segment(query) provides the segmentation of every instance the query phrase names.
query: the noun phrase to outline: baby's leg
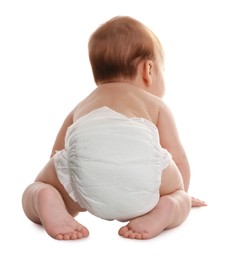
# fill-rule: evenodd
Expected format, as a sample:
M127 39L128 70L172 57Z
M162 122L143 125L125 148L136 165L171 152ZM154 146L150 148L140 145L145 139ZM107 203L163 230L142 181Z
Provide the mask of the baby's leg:
M159 201L155 208L146 214L136 218L132 220L125 226L120 229L119 232L120 235L126 238L141 239L149 239L154 237L160 234L163 230L168 229L175 227L179 225L185 220L188 215L190 211L191 205L191 199L189 195L182 189L182 183L181 176L176 166L173 162L163 173L162 182L160 190L160 194L161 196Z
M47 232L50 236L56 239L62 240L77 239L85 237L89 234L88 230L74 219L74 216L80 211L84 211L77 204L72 201L70 197L66 194L62 186L59 182L57 178L52 159L49 162L41 172L37 178L35 182L28 187L23 194L22 201L24 211L28 218L35 223L42 224Z
M159 201L155 208L148 213L132 220L125 226L120 229L119 232L120 235L126 238L141 239L149 239L154 237L160 234L163 230L168 229L175 227L183 222L187 216L190 210L190 198L187 193L182 190L178 190L171 194L170 195L162 196Z

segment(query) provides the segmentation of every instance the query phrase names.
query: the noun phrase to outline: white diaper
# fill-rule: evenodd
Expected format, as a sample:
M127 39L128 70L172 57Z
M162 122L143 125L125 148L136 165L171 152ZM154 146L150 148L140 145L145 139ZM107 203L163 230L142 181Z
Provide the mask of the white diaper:
M135 217L146 213L155 207L159 199L159 190L162 172L169 164L172 156L164 149L160 145L158 131L155 125L151 122L142 118L129 118L107 107L102 107L91 112L77 120L74 124L69 127L66 136L65 149L56 153L54 161L59 179L69 194L81 207L86 209L91 213L101 218L111 220L116 219L121 221L125 221Z

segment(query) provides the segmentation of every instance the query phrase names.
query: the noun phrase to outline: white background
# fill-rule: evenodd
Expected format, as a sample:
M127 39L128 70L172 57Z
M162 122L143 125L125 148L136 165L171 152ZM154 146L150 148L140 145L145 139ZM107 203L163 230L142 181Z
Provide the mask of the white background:
M231 105L230 98L231 24L230 5L228 0L173 1L169 0L112 1L100 0L95 1L27 0L20 1L2 0L0 6L0 140L1 183L0 194L1 211L0 216L1 234L0 259L12 259L16 257L20 259L93 259L208 259L213 256L217 259L231 259L229 236L231 231L230 217L230 156L231 134L230 117ZM95 87L88 59L87 43L91 33L102 23L116 15L129 15L141 21L155 32L164 46L166 59L165 72L167 90L165 100L174 114L181 138L189 157L192 173L190 194L208 202L208 208L192 209L189 217L182 226L166 232L155 238L147 241L126 240L118 236L117 231L122 223L101 220L87 213L80 214L78 220L90 229L90 237L80 241L59 242L49 237L41 227L33 224L24 215L21 205L21 196L26 186L32 182L39 171L48 160L55 137L67 113Z

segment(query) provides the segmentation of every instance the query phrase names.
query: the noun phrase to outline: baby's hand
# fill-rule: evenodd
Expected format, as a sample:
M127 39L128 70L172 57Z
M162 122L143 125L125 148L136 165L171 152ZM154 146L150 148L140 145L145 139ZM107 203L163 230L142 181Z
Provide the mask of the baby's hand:
M193 197L191 197L191 205L192 207L196 207L207 206L207 203L203 201Z

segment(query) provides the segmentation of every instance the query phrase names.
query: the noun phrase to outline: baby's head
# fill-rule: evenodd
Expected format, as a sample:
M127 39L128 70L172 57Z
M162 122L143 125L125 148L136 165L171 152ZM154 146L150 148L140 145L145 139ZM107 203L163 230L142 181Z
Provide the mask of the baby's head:
M163 49L160 42L153 32L140 22L130 17L124 16L118 16L108 21L102 25L91 35L88 46L89 50L89 56L94 77L96 84L111 82L120 79L127 79L132 80L136 76L138 64L142 61L151 60L158 67L163 65Z

